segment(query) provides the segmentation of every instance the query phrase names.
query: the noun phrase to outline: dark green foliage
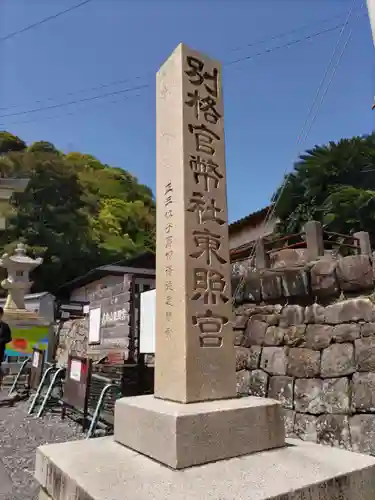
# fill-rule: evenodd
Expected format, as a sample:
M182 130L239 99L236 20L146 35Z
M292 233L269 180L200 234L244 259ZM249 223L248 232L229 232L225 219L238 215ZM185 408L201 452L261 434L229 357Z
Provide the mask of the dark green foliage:
M373 244L375 244L375 134L367 136L344 139L336 143L332 142L324 146L318 146L302 155L294 167L294 171L286 176L286 185L276 206L276 214L281 221L278 227L279 233L286 234L299 232L307 220L315 219L322 222L327 230L347 234L357 231L369 231ZM278 196L280 189L274 194L274 201Z
M4 131L0 131L0 155L5 154L12 151L20 151L26 149L26 144L20 138L8 132Z
M53 292L62 284L84 274L95 267L130 257L147 250L153 251L155 246L155 203L150 189L138 183L137 179L124 170L104 165L94 157L77 153L63 154L48 142L38 142L20 151L12 151L0 157L0 173L8 177L29 177L30 182L25 192L12 196L13 213L9 216L7 231L0 235L0 251L8 251L19 241L26 243L31 254L44 256L44 264L36 270L34 291L47 290Z
M57 154L57 155L61 154L55 147L54 145L49 142L43 141L37 141L39 142L35 142L32 144L27 148L29 152L40 153L46 153Z

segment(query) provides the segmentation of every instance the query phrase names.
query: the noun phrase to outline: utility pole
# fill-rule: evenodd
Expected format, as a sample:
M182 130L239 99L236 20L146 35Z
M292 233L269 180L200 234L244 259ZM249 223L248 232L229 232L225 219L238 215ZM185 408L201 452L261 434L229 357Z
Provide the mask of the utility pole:
M368 15L369 17L372 33L373 42L375 47L375 0L366 0L367 2ZM375 98L372 107L372 109L375 109Z
M367 2L368 14L370 22L372 33L373 41L375 46L375 0L366 0Z

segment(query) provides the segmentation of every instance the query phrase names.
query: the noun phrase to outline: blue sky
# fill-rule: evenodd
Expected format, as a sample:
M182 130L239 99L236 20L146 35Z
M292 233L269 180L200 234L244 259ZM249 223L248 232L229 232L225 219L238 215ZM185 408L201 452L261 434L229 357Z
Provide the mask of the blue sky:
M340 33L337 29L296 44L251 58L255 54L333 27L344 20L354 0L96 0L45 24L0 43L0 129L8 130L29 142L40 140L50 141L63 151L80 151L95 155L103 162L127 169L155 190L155 72L180 41L224 62L224 81L229 220L233 221L268 204L270 197L281 181L285 170L291 170L299 150L330 141L371 132L374 128L375 111L370 112L374 92L373 63L374 50L367 15L353 18L353 34L329 91L306 141L298 149L297 140ZM0 0L0 39L10 33L75 4L79 0ZM143 85L149 86L109 97L31 113L20 114L37 108L56 105ZM127 82L89 91L94 87L125 79ZM302 27L300 31L275 39L271 37ZM364 0L357 0L356 8L364 4ZM225 64L238 59L242 60L235 64ZM345 31L341 46L345 43L347 35Z

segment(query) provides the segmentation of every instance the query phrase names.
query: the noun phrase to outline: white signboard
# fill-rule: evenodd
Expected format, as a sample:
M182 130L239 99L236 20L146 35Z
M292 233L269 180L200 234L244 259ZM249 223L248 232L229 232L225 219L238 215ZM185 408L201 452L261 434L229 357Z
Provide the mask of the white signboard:
M77 360L73 360L71 361L70 374L70 379L80 382L81 378L81 368L82 364L81 361Z
M35 368L38 367L39 362L39 358L40 354L39 351L34 351L33 356L32 362L32 366Z
M156 289L144 292L140 294L140 354L151 354L155 353L155 330L156 308Z
M99 306L98 308L92 309L89 312L89 324L88 343L91 344L96 344L100 343L100 338L101 316L101 309Z

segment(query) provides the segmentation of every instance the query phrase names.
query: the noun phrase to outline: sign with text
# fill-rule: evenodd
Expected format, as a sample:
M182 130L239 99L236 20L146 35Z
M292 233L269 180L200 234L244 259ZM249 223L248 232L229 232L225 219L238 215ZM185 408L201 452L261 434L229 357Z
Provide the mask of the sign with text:
M34 350L32 358L32 365L34 368L38 366L39 364L39 352L38 350Z
M81 360L76 359L72 359L70 367L69 378L77 382L80 382L81 380L82 364Z
M219 63L180 44L157 73L157 266L155 395L161 398L186 403L208 400L236 397L235 354L233 343L230 268L229 254L224 133L224 112L222 90L222 69Z
M101 307L97 307L89 310L89 321L88 344L99 344L100 342L101 315Z
M68 359L67 373L64 384L63 397L63 403L69 406L77 409L81 411L85 414L87 413L88 398L91 379L92 363L91 359L70 355Z
M29 377L29 385L30 389L36 390L38 387L41 381L43 373L45 352L44 350L37 348L33 348L33 352L32 356L31 367Z
M90 327L89 340L90 345L98 344L101 349L114 349L125 350L128 346L128 342L130 325L131 279L126 277L123 283L112 288L104 289L96 293L95 300L90 303L89 320Z
M150 354L155 353L155 332L156 310L156 289L141 293L140 302L140 354Z

